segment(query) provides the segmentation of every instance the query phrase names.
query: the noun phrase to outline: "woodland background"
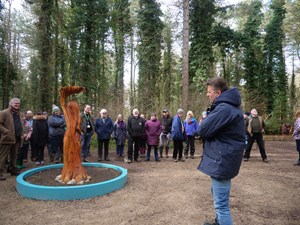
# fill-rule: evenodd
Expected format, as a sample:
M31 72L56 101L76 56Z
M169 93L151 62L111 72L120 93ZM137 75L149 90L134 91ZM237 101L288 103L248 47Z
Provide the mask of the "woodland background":
M299 107L300 17L300 0L245 0L238 4L231 4L221 0L60 0L22 0L22 10L12 9L13 0L0 0L0 109L6 108L11 97L21 97L22 110L43 111L51 112L52 104L59 105L59 88L68 85L87 86L88 93L76 96L80 105L91 104L96 116L101 108L106 108L113 119L121 112L127 117L135 106L143 113L159 112L166 107L174 114L179 107L193 111L197 118L208 105L206 94L206 79L215 76L224 77L231 86L237 86L241 92L243 101L243 111L249 111L255 107L267 122L267 133L279 133L282 123L293 122L295 111Z

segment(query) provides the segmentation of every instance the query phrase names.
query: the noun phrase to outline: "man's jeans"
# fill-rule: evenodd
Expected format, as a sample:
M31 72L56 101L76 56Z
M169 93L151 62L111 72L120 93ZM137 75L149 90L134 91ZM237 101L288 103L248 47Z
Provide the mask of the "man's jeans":
M169 148L171 137L170 138L170 133L166 134L162 132L160 135L160 139L159 146L161 148L163 148L164 142L166 142L166 147Z
M213 196L215 211L216 209L216 219L219 225L233 225L232 220L230 212L229 204L229 200L231 185L231 180L219 180L212 178L211 179L211 191Z
M88 152L90 144L91 138L92 136L90 132L86 132L88 133L82 134L81 138L82 152L82 156L85 160L88 156Z

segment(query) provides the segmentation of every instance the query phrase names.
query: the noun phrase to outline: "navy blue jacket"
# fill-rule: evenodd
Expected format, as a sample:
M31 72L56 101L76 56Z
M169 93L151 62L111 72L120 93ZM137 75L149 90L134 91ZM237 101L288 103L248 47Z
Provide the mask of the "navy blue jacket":
M239 173L245 144L245 128L243 116L243 113L240 107L241 103L241 97L236 87L225 91L217 98L211 108L211 110L206 118L199 125L197 132L200 137L205 140L204 146L203 157L198 168L202 172L216 179L230 179L234 177Z
M177 115L175 116L174 117L172 122L171 135L172 139L176 141L184 141L185 139L184 129L183 124L180 117Z
M111 138L110 137L112 133L114 128L114 124L111 118L109 117L105 119L105 124L102 118L97 118L95 124L95 131L97 134L98 139L102 140L106 140Z

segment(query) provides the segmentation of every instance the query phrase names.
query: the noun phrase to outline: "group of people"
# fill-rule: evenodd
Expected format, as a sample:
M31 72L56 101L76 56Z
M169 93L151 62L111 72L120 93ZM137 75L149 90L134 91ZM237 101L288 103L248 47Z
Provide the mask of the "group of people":
M104 160L109 161L109 143L111 138L116 139L116 153L117 157L123 157L125 143L128 139L128 149L125 161L129 163L141 161L139 156L145 154L145 140L147 144L146 162L150 160L152 147L154 151L154 159L158 162L165 149L165 157L169 157L170 141L173 140L173 158L175 162L182 161L189 156L193 160L195 152L195 135L199 136L203 141L203 152L198 169L210 177L211 181L211 188L216 214L214 221L204 223L204 225L233 225L229 204L229 200L232 178L238 175L242 161L248 161L253 143L257 140L263 162L268 162L262 136L264 128L264 122L255 109L251 110L251 114L243 114L241 107L241 97L237 88L230 88L223 78L218 77L207 80L207 95L212 106L203 113L199 123L192 112L188 111L184 119L184 109L179 109L173 118L167 109L163 109L162 118L158 118L156 113L152 113L150 119L146 120L135 108L126 123L120 113L114 123L109 116L106 109L102 109L98 118L94 118L91 114L91 105L86 105L81 116L81 126L82 155L83 161L88 162L89 149L92 135L96 132L98 141L98 161ZM49 147L50 161L58 162L62 160L63 140L66 124L58 106L53 107L51 116L47 117L46 113L38 113L31 118L31 112L27 112L27 117L20 113L20 99L15 98L10 101L9 108L0 112L0 130L1 134L0 145L0 180L6 180L3 174L8 155L10 155L9 169L12 176L18 175L18 166L22 166L20 160L26 158L29 143L33 142L34 149L31 156L38 164L43 164L43 156L44 148L49 141ZM299 159L294 165L300 165L300 110L296 114L297 119L295 125L293 135L296 141Z
M179 109L173 119L167 108L162 111L162 117L159 119L156 113L152 113L149 119L147 120L144 115L140 113L138 109L133 109L132 114L125 123L123 117L120 113L114 123L108 115L106 109L101 109L99 117L95 120L91 114L91 108L87 104L81 117L82 145L83 162L88 162L88 151L90 144L91 136L95 133L97 134L98 146L98 160L99 162L103 160L103 146L104 148L104 160L109 161L109 144L112 137L116 142L116 157L124 157L124 148L126 140L128 140L128 148L127 155L123 160L128 163L140 162L142 157L145 157L145 161L150 161L152 148L154 152L154 160L159 162L162 157L165 149L165 158L169 157L170 142L172 139L174 143L173 158L175 162L184 161L183 154L183 145L185 142L184 157L187 158L190 151L190 158L194 159L195 145L195 139L198 123L192 111L188 111L185 119L182 121L184 114L184 110Z

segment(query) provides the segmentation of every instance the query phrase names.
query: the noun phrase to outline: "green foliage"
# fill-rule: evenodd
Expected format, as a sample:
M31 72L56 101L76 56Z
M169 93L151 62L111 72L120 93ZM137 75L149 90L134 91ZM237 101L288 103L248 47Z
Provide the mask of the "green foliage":
M140 0L140 8L138 12L138 34L140 41L140 43L137 48L139 63L138 61L139 68L138 91L139 95L138 100L138 105L142 112L149 112L156 110L158 101L159 91L157 87L157 79L160 73L161 47L163 24L161 19L162 13L160 9L159 5L156 1L150 0Z
M287 90L288 87L287 82L287 77L285 69L285 63L283 49L283 41L284 37L283 28L283 22L285 15L285 7L284 9L285 1L283 0L276 0L272 2L270 7L272 11L271 19L269 23L266 28L266 34L264 42L265 64L265 71L264 75L267 82L263 93L268 99L267 108L268 112L272 112L275 108L279 111L277 115L280 115L279 120L282 121L283 117L285 117L287 113L287 99L288 95Z
M246 100L250 105L254 105L258 106L260 102L264 102L267 97L262 95L263 90L266 88L264 80L264 76L263 60L264 62L263 53L263 46L261 34L260 29L262 23L263 15L261 11L262 9L262 5L261 1L257 0L250 3L249 8L249 15L243 29L243 36L244 58L244 64L245 68L244 73L244 78L246 81L245 87L247 91Z
M0 103L4 106L13 95L20 95L22 99L22 107L36 111L50 110L52 103L58 104L60 86L69 85L82 85L88 88L87 93L78 96L78 102L82 105L86 103L91 104L96 114L100 108L107 108L113 118L117 113L129 114L123 110L138 107L142 113L158 112L165 106L175 113L182 102L182 64L180 56L176 55L174 49L176 38L182 35L177 20L169 9L164 18L159 5L155 0L72 0L68 1L56 0L26 1L28 13L33 12L32 17L24 18L18 15L11 18L11 23L6 23L7 11L0 6ZM246 81L240 89L242 94L244 109L257 108L263 115L272 115L270 121L272 129L278 130L282 122L291 117L298 104L298 92L296 74L299 57L299 0L287 0L286 8L283 0L274 0L268 3L262 12L262 2L258 0L245 1L237 6L224 6L224 1L214 0L190 0L190 44L188 101L189 108L198 114L208 105L205 90L207 78L217 75L225 78L232 85L239 86L242 78ZM290 86L286 75L284 52L288 50L294 56L295 64ZM127 94L124 84L125 72L131 72L130 102L124 101ZM30 51L15 48L19 44L12 39L20 40L20 46L26 46ZM134 71L138 71L139 75L137 82L138 90L135 89ZM127 57L127 48L130 40L131 58ZM17 58L26 55L27 64ZM125 62L131 64L130 71L125 70ZM12 40L7 39L9 31L11 35ZM285 9L288 13L285 24ZM18 27L20 33L13 28ZM288 39L283 39L286 33ZM288 43L288 48L282 45ZM134 60L137 55L138 61Z
M130 4L128 0L113 0L111 8L111 23L113 32L114 42L115 53L114 58L115 63L114 74L115 78L114 85L115 101L119 112L122 112L124 104L124 66L125 62L126 44L126 39L130 33L132 28L130 20Z
M196 75L198 78L197 79L205 80L209 77L213 76L212 67L214 62L213 49L212 51L213 43L213 33L212 29L214 21L215 21L214 16L217 12L215 4L215 0L192 0L190 3L190 42L189 69L189 80L192 81ZM199 70L204 72L199 73ZM199 78L199 77L199 75L204 76Z

